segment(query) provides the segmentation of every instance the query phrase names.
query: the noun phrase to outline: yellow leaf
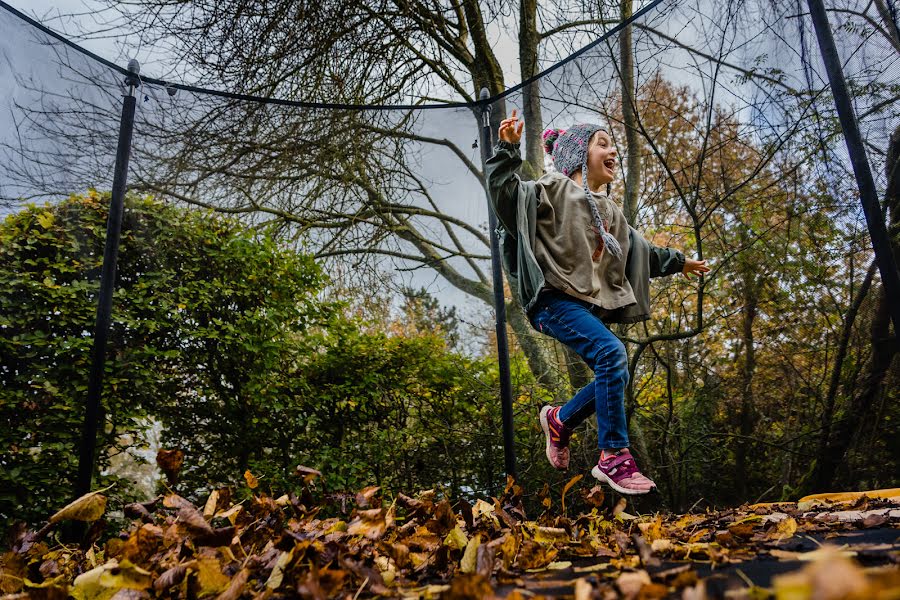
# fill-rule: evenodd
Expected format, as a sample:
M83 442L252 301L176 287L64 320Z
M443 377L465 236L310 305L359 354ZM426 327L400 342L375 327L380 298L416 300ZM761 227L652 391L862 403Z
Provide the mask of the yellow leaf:
M103 490L99 490L84 495L67 505L48 519L50 523L55 523L62 520L70 520L90 522L96 521L104 514L106 505L106 497L99 493L110 488L106 488Z
M218 501L218 490L214 490L210 495L204 507L203 516L208 519L213 517L215 515L215 511Z
M477 561L477 551L481 541L480 534L477 534L471 538L466 546L463 556L460 563L460 568L463 573L473 573L476 571Z
M533 539L538 542L542 543L569 542L569 534L562 528L544 527L540 526L535 529Z
M217 594L225 590L231 582L230 578L222 573L222 568L218 560L214 558L203 557L197 560L197 580L201 588L199 595L202 596Z
M54 216L52 212L47 211L37 215L37 220L41 227L45 229L49 229L53 225L54 221Z
M269 589L275 590L280 587L283 581L284 572L286 568L290 563L293 558L293 548L288 552L283 552L279 557L265 585Z
M461 549L466 547L469 541L466 535L459 526L457 526L448 533L444 540L444 544L456 549Z
M579 481L583 478L583 474L579 474L574 477L564 486L561 497L561 502L562 512L565 513L565 497L567 492Z
M774 539L780 540L792 537L797 532L797 521L793 518L786 518L779 522L773 536Z
M107 600L115 595L120 589L146 590L151 586L151 573L134 565L129 561L123 560L121 564L114 559L105 564L83 573L76 578L70 591L75 600Z
M231 524L235 525L238 516L243 509L242 505L238 504L231 507L231 508L226 511L218 513L214 516L228 519Z
M802 511L810 510L814 505L852 502L864 495L873 499L895 499L900 498L900 488L883 489L854 492L832 493L825 493L806 496L800 499L797 504L798 509Z
M244 474L245 479L249 488L252 489L256 489L259 484L257 478L253 476L249 470L246 470Z
M480 516L485 515L493 515L495 510L493 505L489 503L484 500L479 498L475 504L472 508L473 518L477 520Z

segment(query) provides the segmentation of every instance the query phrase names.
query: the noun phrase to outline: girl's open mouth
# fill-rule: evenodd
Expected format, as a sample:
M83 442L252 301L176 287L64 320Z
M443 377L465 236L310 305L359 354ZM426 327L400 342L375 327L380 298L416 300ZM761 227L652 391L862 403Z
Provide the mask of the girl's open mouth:
M603 163L608 169L613 170L616 162L615 159L608 159Z

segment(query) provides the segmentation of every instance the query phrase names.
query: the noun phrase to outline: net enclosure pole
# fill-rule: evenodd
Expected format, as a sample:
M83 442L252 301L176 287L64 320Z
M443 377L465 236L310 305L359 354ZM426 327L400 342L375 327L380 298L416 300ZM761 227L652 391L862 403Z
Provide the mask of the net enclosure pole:
M881 277L890 308L895 335L900 335L900 275L897 268L897 258L893 255L890 240L863 142L855 115L824 5L823 0L808 0L809 9L832 92L857 184Z
M485 184L488 203L489 231L491 247L492 277L496 318L495 325L498 352L505 467L506 474L516 477L513 419L512 392L506 324L506 310L502 272L500 258L499 240L496 230L499 223L491 205L488 188ZM491 158L493 145L490 119L492 106L488 101L489 93L485 87L480 92L482 122L480 140L483 165Z
M108 219L95 328L85 416L82 432L78 472L76 483L76 498L90 492L94 470L96 437L99 425L102 385L107 341L110 323L118 254L123 216L128 166L131 151L136 103L135 89L139 84L139 63L132 59L127 66L129 74L125 81L127 92L123 99L112 191Z

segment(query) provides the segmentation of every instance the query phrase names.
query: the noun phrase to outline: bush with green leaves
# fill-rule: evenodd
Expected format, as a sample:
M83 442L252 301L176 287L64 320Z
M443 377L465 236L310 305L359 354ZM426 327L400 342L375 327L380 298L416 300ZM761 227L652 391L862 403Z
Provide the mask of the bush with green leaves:
M315 298L326 279L311 257L284 250L269 236L220 215L175 207L151 199L130 197L126 203L102 396L103 413L96 453L99 473L108 465L111 453L119 452L121 435L138 434L150 415L167 424L202 406L203 413L190 415L194 434L209 444L227 445L235 468L248 465L258 439L267 431L266 404L277 402L294 379L290 370L296 350L295 340L311 327L330 318L334 307ZM15 519L38 520L71 498L87 387L109 197L92 191L51 206L29 206L0 224L0 527ZM122 500L128 497L128 490L122 485L112 493ZM203 457L189 457L199 466Z

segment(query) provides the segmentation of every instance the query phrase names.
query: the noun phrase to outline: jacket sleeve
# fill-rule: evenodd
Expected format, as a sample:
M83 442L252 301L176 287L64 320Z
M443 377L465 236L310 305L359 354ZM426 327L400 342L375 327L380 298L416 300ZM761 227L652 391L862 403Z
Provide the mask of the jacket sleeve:
M522 184L515 172L522 163L519 149L521 145L500 141L495 147L494 155L487 161L485 166L487 183L492 207L498 219L508 232L515 234L517 221L516 216L518 197L518 187Z
M662 248L650 244L650 278L668 276L682 272L686 260L684 254L678 251L670 248Z

